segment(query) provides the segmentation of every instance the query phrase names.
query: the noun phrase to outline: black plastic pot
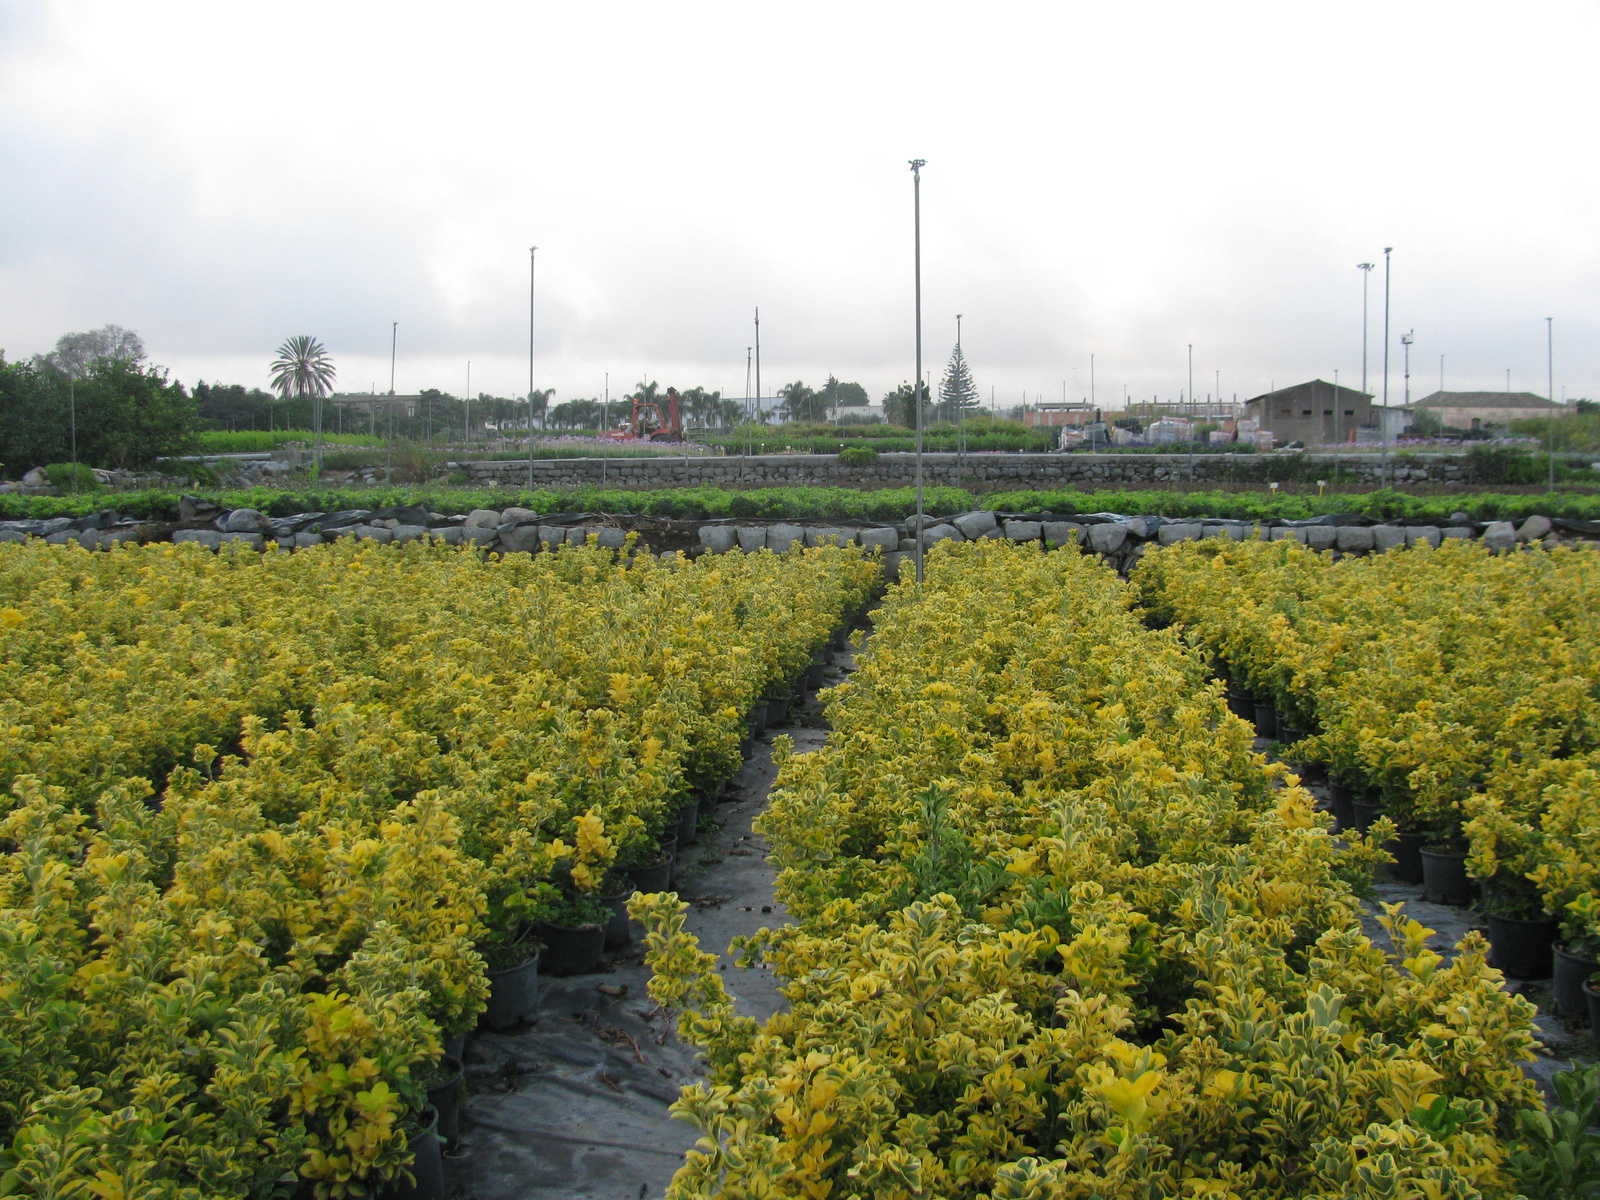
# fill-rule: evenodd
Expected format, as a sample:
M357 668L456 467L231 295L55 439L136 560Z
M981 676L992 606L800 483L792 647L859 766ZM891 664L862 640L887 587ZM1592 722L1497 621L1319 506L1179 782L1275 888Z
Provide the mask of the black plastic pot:
M487 973L490 989L486 1008L480 1019L480 1024L494 1030L504 1030L514 1027L537 1008L540 955L536 953L531 958L516 966Z
M1426 835L1414 833L1403 833L1386 843L1384 848L1395 857L1395 863L1389 867L1390 874L1397 882L1414 885L1424 883L1424 871L1421 855Z
M832 637L832 645L835 651L845 651L850 649L849 640L851 629L846 623L835 630Z
M1595 1039L1600 1040L1600 994L1591 983L1585 983L1583 988L1587 1008L1591 1034Z
M419 1134L408 1134L407 1147L414 1157L408 1168L413 1178L409 1183L403 1174L391 1182L384 1192L395 1200L443 1200L446 1195L441 1148L438 1134L439 1112L431 1109L425 1116L431 1117Z
M699 841L698 824L700 808L698 799L691 797L679 812L676 827L677 845L681 847L695 844Z
M669 890L675 855L675 839L672 848L663 846L662 856L654 863L650 865L625 869L624 873L632 882L636 890L648 894L653 894Z
M1507 976L1519 979L1546 979L1552 975L1553 943L1559 932L1559 922L1550 919L1522 920L1490 914L1487 918L1489 940L1491 944L1490 962Z
M1423 847L1420 853L1425 897L1429 902L1460 907L1472 902L1474 894L1473 884L1467 874L1465 866L1467 855L1463 852L1454 852L1435 847Z
M1558 1011L1567 1019L1582 1021L1588 1016L1588 1003L1584 997L1584 985L1600 967L1600 963L1568 953L1559 943L1553 946L1552 977L1552 992Z
M1279 722L1278 740L1288 746L1303 740L1308 736L1307 731L1302 728Z
M804 671L801 681L803 687L815 691L823 685L826 667L825 663L819 661L812 664Z
M1253 697L1247 693L1230 689L1226 691L1226 701L1230 712L1246 721L1253 721L1255 703Z
M631 931L627 909L627 903L636 890L631 886L625 890L608 896L603 896L599 899L612 912L605 929L605 949L612 950L627 946L631 940Z
M766 708L766 724L769 728L781 726L788 723L790 710L793 699L792 693L787 695L772 696L765 698Z
M446 1055L441 1061L440 1074L445 1077L427 1089L428 1104L438 1113L436 1131L448 1148L452 1148L459 1142L459 1118L462 1077L462 1064L459 1059Z
M1367 833L1373 824L1381 814L1381 810L1378 805L1358 800L1352 800L1351 804L1353 828L1363 834Z
M1339 831L1353 829L1355 822L1352 794L1348 788L1339 784L1329 784L1329 791L1331 803Z
M467 1039L467 1033L461 1033L443 1042L443 1055L464 1062L464 1052Z
M747 722L747 726L752 737L758 737L765 732L767 707L764 700L758 700L750 710Z
M1271 739L1276 738L1278 729L1278 714L1273 704L1257 701L1254 705L1254 711L1253 716L1256 736Z
M545 945L541 958L545 974L561 977L592 973L599 969L605 945L607 926L602 924L583 925L572 927L541 922L536 926L535 934Z

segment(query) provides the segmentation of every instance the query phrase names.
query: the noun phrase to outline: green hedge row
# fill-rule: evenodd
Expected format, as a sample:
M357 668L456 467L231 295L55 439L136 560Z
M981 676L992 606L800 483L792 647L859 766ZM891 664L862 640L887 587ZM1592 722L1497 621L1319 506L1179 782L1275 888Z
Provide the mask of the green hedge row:
M914 488L867 491L828 487L765 488L739 491L716 488L683 488L640 491L586 487L554 490L391 487L348 490L293 490L258 488L205 494L225 508L251 507L278 517L300 512L379 508L420 503L437 513L458 514L477 508L526 507L538 512L597 512L691 519L735 517L897 520L915 510ZM1486 493L1417 497L1391 489L1333 495L1170 491L1133 489L1082 491L1074 489L992 492L979 496L960 488L934 487L925 489L925 511L945 515L979 507L1014 512L1157 514L1170 517L1203 516L1231 519L1302 519L1331 513L1358 513L1377 518L1445 519L1459 510L1478 520L1518 519L1537 512L1554 517L1600 520L1600 495L1569 493L1518 495ZM178 520L178 494L168 490L47 497L0 495L0 519L83 515L106 507L143 520Z

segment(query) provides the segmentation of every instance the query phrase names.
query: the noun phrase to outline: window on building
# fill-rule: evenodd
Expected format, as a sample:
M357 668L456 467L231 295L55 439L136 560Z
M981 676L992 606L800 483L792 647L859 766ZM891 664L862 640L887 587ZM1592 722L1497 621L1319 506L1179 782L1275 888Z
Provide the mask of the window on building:
M1344 416L1354 416L1356 412L1352 409L1344 410Z
M1328 415L1334 415L1334 410L1332 409L1325 410L1323 415L1327 416Z
M1312 410L1306 409L1301 412L1302 417L1309 417L1314 414L1312 414Z
M1292 410L1287 407L1279 409L1280 416L1292 416Z

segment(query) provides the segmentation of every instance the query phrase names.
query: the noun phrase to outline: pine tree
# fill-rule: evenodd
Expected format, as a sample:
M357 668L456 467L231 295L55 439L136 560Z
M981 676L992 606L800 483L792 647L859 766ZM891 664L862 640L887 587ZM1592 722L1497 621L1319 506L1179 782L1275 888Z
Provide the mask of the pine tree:
M978 391L958 340L955 346L941 382L939 410L941 418L954 423L962 410L976 409L980 403Z

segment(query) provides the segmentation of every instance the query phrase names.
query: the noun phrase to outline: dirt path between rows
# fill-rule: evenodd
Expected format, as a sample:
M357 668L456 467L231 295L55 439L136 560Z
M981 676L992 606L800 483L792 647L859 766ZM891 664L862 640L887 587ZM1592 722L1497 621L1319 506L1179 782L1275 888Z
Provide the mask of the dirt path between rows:
M648 978L636 924L632 944L607 958L604 972L562 979L541 978L538 1019L517 1032L474 1034L464 1054L468 1102L462 1116L460 1148L445 1158L447 1192L458 1200L570 1197L588 1200L635 1200L662 1195L699 1132L667 1112L682 1086L705 1074L698 1053L678 1040L645 991ZM789 723L760 737L696 845L681 851L676 891L692 905L687 924L706 952L720 954L726 964L724 983L742 1013L764 1020L785 1003L769 971L738 967L725 951L733 937L789 921L773 894L774 877L764 841L751 824L765 810L776 773L771 754L773 736L788 735L802 754L825 743L829 731L814 693L792 709ZM852 652L834 652L823 686L838 684L854 667Z

